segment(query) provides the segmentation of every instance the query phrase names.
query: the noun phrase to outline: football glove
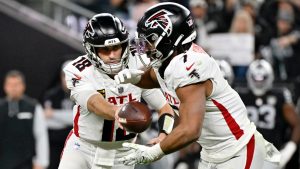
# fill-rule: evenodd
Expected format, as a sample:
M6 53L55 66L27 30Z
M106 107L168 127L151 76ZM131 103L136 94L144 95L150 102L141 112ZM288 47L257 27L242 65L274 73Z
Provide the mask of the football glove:
M123 143L122 146L128 148L132 150L134 150L134 152L122 158L121 159L121 163L122 161L124 165L146 164L147 164L155 161L160 159L164 156L164 152L161 149L160 144L157 144L151 147L137 144L131 143Z
M279 164L280 168L284 168L285 166L290 160L295 152L297 148L296 142L295 144L293 141L289 141L284 147L284 148L280 150L281 156L280 162Z
M114 78L117 84L125 84L127 83L136 84L141 80L141 76L144 72L144 71L136 69L125 69L121 71L116 75L115 74Z

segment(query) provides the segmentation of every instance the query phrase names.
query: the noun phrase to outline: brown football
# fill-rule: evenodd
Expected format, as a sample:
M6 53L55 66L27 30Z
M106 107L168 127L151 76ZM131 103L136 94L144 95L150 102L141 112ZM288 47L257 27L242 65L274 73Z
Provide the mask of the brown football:
M119 121L124 128L126 130L130 132L139 133L140 133L146 130L150 125L152 121L152 115L151 111L146 104L139 102L130 102L123 105L118 114L119 118Z

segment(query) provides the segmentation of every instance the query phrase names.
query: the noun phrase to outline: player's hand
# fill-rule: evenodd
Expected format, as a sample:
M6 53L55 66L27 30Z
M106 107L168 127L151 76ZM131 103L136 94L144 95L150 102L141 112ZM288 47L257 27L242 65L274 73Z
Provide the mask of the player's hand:
M122 143L123 147L129 148L130 150L134 150L134 152L122 158L121 159L124 165L146 164L153 162L160 159L164 156L164 154L160 147L160 144L157 144L151 147L146 146L132 143Z
M125 69L121 71L116 75L115 74L114 78L117 84L123 84L127 83L136 84L141 80L141 75L144 74L144 71L136 69Z
M284 148L280 150L281 155L281 159L279 164L280 168L284 168L285 166L290 160L295 152L297 148L296 142L295 144L293 141L289 141L284 147Z
M158 137L152 139L146 144L149 145L154 145L160 143L167 135L164 133L160 133Z

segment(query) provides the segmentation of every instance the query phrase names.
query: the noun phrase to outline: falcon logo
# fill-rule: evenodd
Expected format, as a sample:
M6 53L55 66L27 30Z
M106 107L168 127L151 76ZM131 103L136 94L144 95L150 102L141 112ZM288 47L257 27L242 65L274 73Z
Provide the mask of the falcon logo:
M75 86L78 82L79 84L80 79L81 81L81 76L74 74L75 78L72 78L72 83L75 88Z
M190 74L189 72L189 76L192 78L195 77L199 79L200 79L200 75L196 72L195 68Z
M84 36L87 38L93 38L91 37L95 36L95 32L92 26L91 27L91 22L89 22L86 27L84 33L85 31Z
M155 28L159 27L169 36L172 32L172 23L169 17L169 15L173 15L172 13L166 10L163 9L153 14L150 18L146 20L145 25L147 28L151 28L155 29Z

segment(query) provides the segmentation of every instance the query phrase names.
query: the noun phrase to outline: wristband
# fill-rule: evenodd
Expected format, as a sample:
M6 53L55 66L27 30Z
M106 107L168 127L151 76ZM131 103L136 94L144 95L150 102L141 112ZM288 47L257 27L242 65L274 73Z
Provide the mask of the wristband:
M163 132L167 134L168 134L172 131L174 123L174 117L171 115L167 113L165 113L161 115L158 120L159 130L159 132Z

